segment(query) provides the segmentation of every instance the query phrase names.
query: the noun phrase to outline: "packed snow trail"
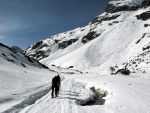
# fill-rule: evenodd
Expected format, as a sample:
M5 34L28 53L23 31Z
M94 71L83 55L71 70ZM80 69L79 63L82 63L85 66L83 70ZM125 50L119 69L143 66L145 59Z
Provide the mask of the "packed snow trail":
M78 76L78 74L68 75L70 74L66 75L65 74L65 78L61 83L61 87L59 96L55 98L51 98L51 91L50 91L44 96L33 104L26 107L19 112L22 113L134 113L132 112L139 113L149 113L150 110L149 105L150 98L149 93L149 82L150 78L146 75L128 76L117 75L113 76L97 76L92 74L82 75ZM83 106L80 104L84 104L88 101L94 96L93 92L90 91L89 87L93 87L91 86L95 86L95 88L99 88L102 90L108 91L108 95L105 98L106 100L104 105L87 105Z
M89 98L93 96L93 93L88 89L86 89L84 84L80 83L77 82L72 79L66 79L62 81L61 86L60 92L58 97L54 98L51 98L51 91L46 95L37 101L36 100L35 104L28 106L21 111L21 113L97 113L101 112L98 107L94 107L98 109L92 109L92 106L84 106L78 105L85 102L89 99Z

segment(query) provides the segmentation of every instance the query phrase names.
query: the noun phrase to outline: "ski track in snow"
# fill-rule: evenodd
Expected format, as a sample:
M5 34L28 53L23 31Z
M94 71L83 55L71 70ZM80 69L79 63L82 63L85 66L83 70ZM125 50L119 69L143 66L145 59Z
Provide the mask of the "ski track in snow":
M20 111L19 113L128 113L134 113L132 112L139 113L149 113L149 94L146 92L149 92L149 89L147 89L147 81L145 81L145 88L139 84L141 84L141 82L136 83L134 79L129 77L127 80L124 80L125 77L123 76L120 77L119 81L113 76L109 76L110 81L114 81L113 82L103 81L106 77L101 76L96 79L90 77L89 79L90 81L97 80L101 79L101 80L100 84L107 83L111 88L114 91L112 95L114 98L110 98L111 94L110 93L107 100L106 98L106 102L105 105L91 105L81 106L79 103L83 100L87 101L88 98L92 96L93 93L89 90L90 89L85 88L85 84L76 81L78 81L79 80L75 78L77 77L65 77L65 78L61 83L60 93L58 97L54 98L51 98L51 91L49 91L46 95L39 99L33 104L28 106L21 110ZM134 87L134 85L138 85L140 87ZM88 82L88 78L86 78L87 83ZM141 81L144 80L141 77ZM95 84L97 84L97 81L95 81ZM118 100L114 100L115 97ZM19 112L12 112L14 113L18 113ZM83 80L85 79L83 76ZM82 78L80 78L81 80L82 82ZM131 81L131 85L129 85L130 83Z
M78 104L77 103L79 99L77 98L80 97L82 95L88 95L89 97L89 94L85 94L80 90L86 90L84 84L80 83L77 82L72 79L66 79L62 81L61 85L60 92L59 96L55 98L51 98L51 91L46 95L40 99L36 101L33 105L28 106L19 113L82 113L100 113L95 109L93 110L91 106L82 106ZM98 107L97 105L97 109L99 109Z

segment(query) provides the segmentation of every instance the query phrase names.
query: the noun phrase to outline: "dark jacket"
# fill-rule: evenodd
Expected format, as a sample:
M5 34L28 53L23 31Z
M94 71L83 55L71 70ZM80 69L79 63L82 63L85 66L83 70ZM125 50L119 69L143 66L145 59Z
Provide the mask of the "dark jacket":
M52 86L59 86L60 84L60 79L59 75L57 76L55 76L52 80Z

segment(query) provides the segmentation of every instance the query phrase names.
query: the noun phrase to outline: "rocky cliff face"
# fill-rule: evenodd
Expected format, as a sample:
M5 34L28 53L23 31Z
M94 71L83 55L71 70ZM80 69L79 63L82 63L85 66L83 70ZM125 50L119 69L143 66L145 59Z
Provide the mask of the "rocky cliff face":
M140 1L141 0L137 1L139 0L135 0L135 2L134 2L130 0L111 0L108 5L106 9L106 12L109 13L114 13L122 11L133 11L139 9L141 5L142 0Z
M150 72L146 69L150 68L149 64L150 60L149 55L150 47L149 45L150 41L149 37L150 31L149 29L150 25L150 0L111 0L108 5L104 13L96 17L86 26L82 28L79 28L56 35L32 45L25 51L26 55L39 60L43 63L48 66L53 65L64 67L64 68L72 66L76 69L83 69L87 70L91 67L97 67L102 70L109 70L111 66L116 70L120 68L129 68L133 72L139 71L144 72Z

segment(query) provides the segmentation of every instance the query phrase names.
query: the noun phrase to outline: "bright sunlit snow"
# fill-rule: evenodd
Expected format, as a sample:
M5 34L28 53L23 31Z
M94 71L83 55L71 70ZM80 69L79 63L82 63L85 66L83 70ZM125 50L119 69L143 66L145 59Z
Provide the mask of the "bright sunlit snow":
M150 30L149 28L150 24L149 11L149 7L142 7L142 6L137 9L128 10L120 9L114 13L110 13L106 12L98 16L91 22L87 26L55 35L30 46L25 52L26 56L22 54L13 51L4 45L0 45L0 112L7 113L150 113L150 88L149 90L150 83ZM60 94L55 98L51 98L51 78L60 73L61 81ZM138 6L142 3L142 0L112 0L108 3L117 7L122 8L121 6ZM122 69L128 69L130 73L129 75L118 71ZM50 69L47 69L42 65L36 61L27 57L28 56L37 60L48 67Z

